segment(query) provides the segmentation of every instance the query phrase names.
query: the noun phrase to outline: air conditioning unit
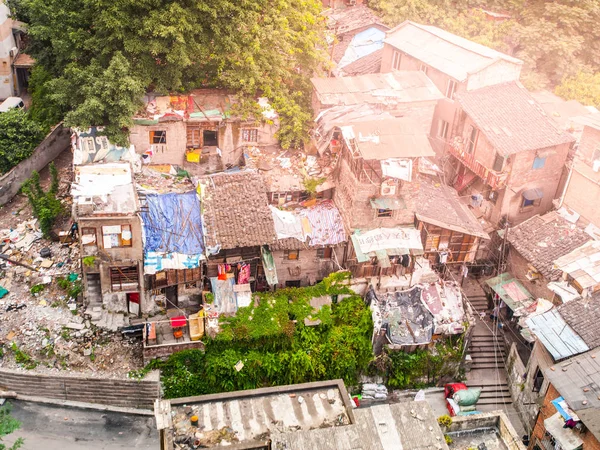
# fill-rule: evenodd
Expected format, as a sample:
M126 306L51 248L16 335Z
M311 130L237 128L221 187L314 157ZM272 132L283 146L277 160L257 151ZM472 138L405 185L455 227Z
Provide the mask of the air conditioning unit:
M396 183L392 180L387 180L382 183L381 188L380 195L383 196L392 196L396 195L397 187Z
M18 52L18 48L16 47L12 47L9 52L9 54L11 58L15 58L17 56Z
M594 172L599 172L600 170L600 159L598 159L593 161L593 168Z

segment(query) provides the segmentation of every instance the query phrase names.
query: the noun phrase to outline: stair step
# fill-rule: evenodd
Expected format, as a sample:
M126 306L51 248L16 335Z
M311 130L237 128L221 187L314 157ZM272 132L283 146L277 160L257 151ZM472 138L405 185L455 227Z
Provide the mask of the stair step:
M498 357L504 359L505 353L504 351L498 350L495 353L493 350L487 351L474 351L470 350L469 353L473 359L476 356L480 358L493 358Z
M506 404L504 405L512 404L512 399L507 399L500 398L496 399L481 399L477 402L476 406L483 405L485 405Z

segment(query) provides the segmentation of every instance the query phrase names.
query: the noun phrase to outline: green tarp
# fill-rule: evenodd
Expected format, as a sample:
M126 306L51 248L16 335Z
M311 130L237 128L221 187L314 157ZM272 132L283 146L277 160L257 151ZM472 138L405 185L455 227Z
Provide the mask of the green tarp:
M267 282L270 286L278 285L278 279L275 265L273 256L270 250L265 246L261 246L261 253L265 275Z
M506 272L488 280L486 280L486 284L495 292L500 296L500 297L513 312L524 306L526 306L525 303L530 303L533 297L521 283L513 277L510 273Z

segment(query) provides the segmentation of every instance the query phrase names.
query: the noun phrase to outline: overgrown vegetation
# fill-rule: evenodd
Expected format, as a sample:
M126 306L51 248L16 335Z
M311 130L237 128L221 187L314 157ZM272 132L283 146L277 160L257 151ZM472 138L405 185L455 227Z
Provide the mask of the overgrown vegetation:
M66 291L67 296L67 300L76 300L83 290L81 280L77 278L76 274L72 274L67 277L57 277L56 282L58 287Z
M31 370L37 367L39 363L35 360L27 353L19 348L16 343L13 342L10 348L14 355L15 359L17 363L22 365L26 370Z
M426 0L370 0L369 5L378 11L389 25L394 26L407 19L435 26L522 59L524 64L521 80L531 90L558 88L556 93L567 99L576 99L585 104L600 106L600 100L595 93L599 86L592 82L600 71L600 30L597 26L600 16L600 3L593 1L556 0L551 2L543 0L441 0L433 2ZM501 21L489 20L483 9L507 14L511 18Z
M283 147L300 145L308 136L312 115L310 104L311 85L309 79L325 58L323 33L325 22L319 15L321 8L321 0L250 1L207 0L200 2L175 2L171 0L144 2L133 0L83 0L77 3L54 0L9 0L8 4L18 19L27 23L30 43L26 51L36 59L36 69L32 75L33 111L40 120L51 121L64 117L67 126L87 127L91 125L105 125L108 136L116 144L125 145L133 114L139 107L145 90L166 94L210 87L229 89L239 94L238 114L262 118L261 109L255 100L257 95L267 96L282 121L278 134Z
M322 177L320 178L305 178L303 182L304 187L306 191L310 196L311 198L315 198L317 195L317 187L325 182L326 178Z
M38 171L33 171L32 175L28 181L23 185L22 190L27 196L32 207L33 214L38 218L40 225L40 229L46 238L52 237L52 229L55 221L62 211L62 206L60 201L57 197L59 183L58 176L58 172L53 162L49 165L51 177L51 185L48 192L44 192L40 184L40 177Z
M22 161L30 157L34 150L44 137L44 129L35 121L31 119L25 111L19 108L14 108L6 112L0 113L0 174L6 173Z
M17 430L20 426L20 422L13 418L10 413L11 411L11 407L9 403L5 403L7 404L0 406L0 450L16 450L22 447L25 441L21 438L16 439L12 446L8 446L2 443L3 437L8 435L12 433Z
M205 352L197 350L187 350L172 355L166 362L154 361L143 371L129 374L137 379L151 369L160 369L166 396L171 398L287 384L341 378L348 384L356 384L360 373L365 372L372 358L371 338L372 324L369 310L361 297L355 294L342 283L348 273L336 273L314 287L282 289L274 293L257 294L259 298L258 305L239 309L236 317L221 318L221 331L215 339L207 339ZM313 314L310 299L324 295L337 296L346 295L344 299ZM304 322L307 318L322 320L318 327L306 326ZM235 367L240 360L244 366L239 372Z

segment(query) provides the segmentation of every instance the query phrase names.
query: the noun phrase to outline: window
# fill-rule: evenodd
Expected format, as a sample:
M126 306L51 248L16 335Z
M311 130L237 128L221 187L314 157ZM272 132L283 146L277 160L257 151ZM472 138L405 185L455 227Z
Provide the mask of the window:
M540 157L536 156L534 159L532 168L535 169L540 169L544 167L546 159L546 157Z
M162 130L157 130L159 131L150 131L149 134L149 143L152 144L166 144L166 131Z
M400 69L402 53L394 50L392 63L392 67L394 70L398 70Z
M332 248L318 248L317 251L317 257L320 259L331 259L332 257Z
M201 148L201 129L197 126L188 126L186 130L187 134L187 138L186 147L189 148Z
M285 250L284 255L284 259L291 260L298 260L299 258L299 250Z
M438 129L438 136L445 139L447 138L447 135L449 126L448 122L445 121L440 119Z
M131 266L127 267L110 267L110 278L112 291L135 290L139 287L139 283L138 266Z
M594 150L593 154L592 161L600 160L600 146L599 146Z
M256 129L250 129L244 128L246 129L242 129L242 140L245 142L257 142L258 140L258 130Z
M497 172L501 172L504 164L504 157L501 155L497 153L496 154L493 166L493 170Z
M428 72L428 67L424 64L420 64L419 70L425 74L426 76Z
M390 209L378 209L377 212L377 217L380 218L391 218L392 216L392 210Z
M132 234L130 225L117 225L113 226L102 226L103 242L103 247L106 249L110 248L127 247L132 247Z
M82 245L87 246L93 246L97 245L97 241L96 230L95 228L89 228L85 227L81 229L81 241Z
M457 84L456 81L452 80L448 80L447 84L446 93L446 97L452 99L455 93Z
M526 208L530 207L539 206L541 202L541 199L529 199L524 197L523 199L522 208Z
M472 154L475 149L476 144L478 135L478 129L471 125L467 140L467 145L466 149L467 153Z
M285 286L288 287L294 287L298 288L301 287L301 280L290 280L285 282Z
M542 386L544 381L544 376L542 371L539 366L536 370L533 380L533 384L532 391L535 392L540 392Z

